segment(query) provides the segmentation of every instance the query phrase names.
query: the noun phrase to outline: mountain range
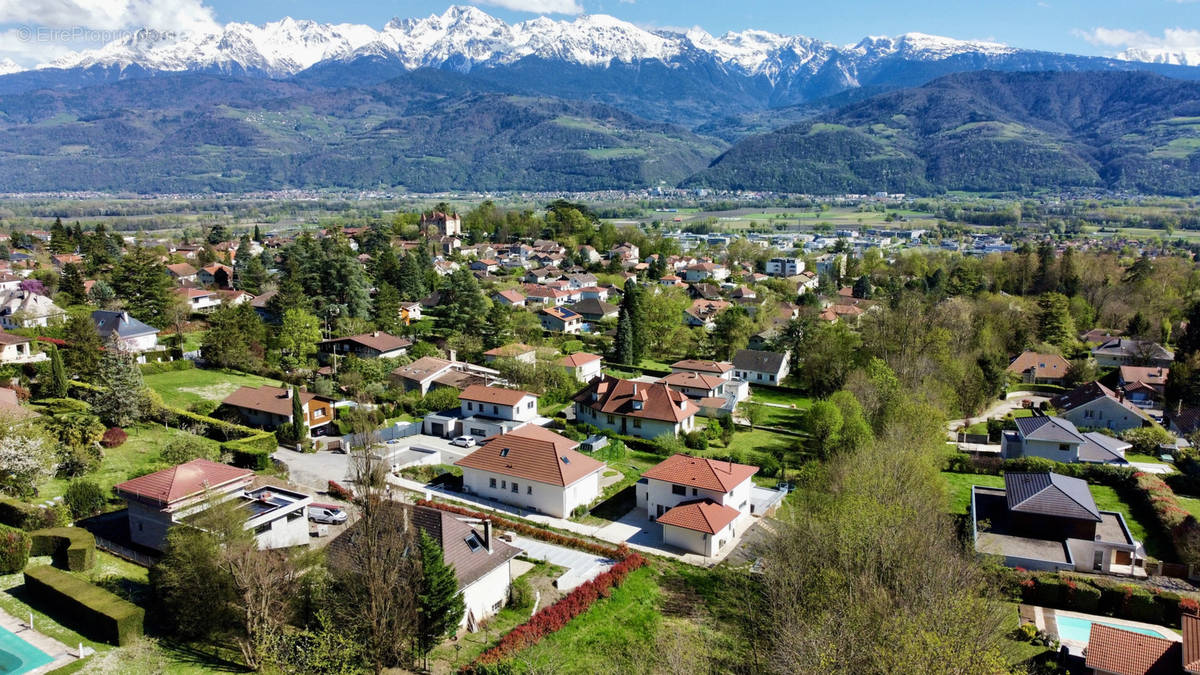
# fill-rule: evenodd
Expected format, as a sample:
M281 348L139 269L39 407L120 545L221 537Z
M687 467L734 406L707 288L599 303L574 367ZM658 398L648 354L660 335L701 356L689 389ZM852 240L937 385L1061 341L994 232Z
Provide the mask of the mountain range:
M1158 194L1193 195L1200 191L1200 83L1178 81L1146 73L1012 73L982 72L949 75L920 87L882 94L737 143L704 171L684 182L686 186L827 194L864 193L883 191L928 194L945 190L1029 192L1056 189L1101 188Z
M147 30L29 71L0 61L0 192L78 190L158 192L235 191L304 187L506 190L591 190L673 185L836 192L1032 189L1055 186L1103 186L1186 193L1194 125L1158 123L1187 116L1200 68L1185 65L1188 55L1144 54L1147 62L1020 50L989 42L963 41L912 33L893 38L873 37L841 46L807 37L748 30L715 37L702 31L650 31L607 16L582 16L567 22L542 18L510 25L473 7L452 7L440 16L390 21L384 28L286 19L261 26L233 22L210 34L180 35ZM1065 87L1113 91L1107 125L1084 109L1074 121L1044 120L1016 94L990 102L987 87L1019 88L1026 73L1045 73L1038 88L1047 99L1072 99ZM987 168L1010 157L985 152L991 142L1045 168ZM1135 83L1147 84L1162 100L1138 94ZM1141 111L1115 105L1123 99L1149 106ZM1096 97L1077 105L1100 105Z

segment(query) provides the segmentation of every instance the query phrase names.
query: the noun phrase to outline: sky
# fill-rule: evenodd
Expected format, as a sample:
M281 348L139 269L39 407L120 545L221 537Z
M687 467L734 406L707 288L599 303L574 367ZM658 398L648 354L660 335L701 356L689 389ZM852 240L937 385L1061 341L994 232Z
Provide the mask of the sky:
M762 29L785 34L800 34L840 44L854 43L865 36L920 32L962 39L988 39L1016 47L1094 55L1112 55L1131 47L1200 51L1200 0L920 0L911 3L892 0L840 0L836 2L801 0L484 0L469 2L510 23L545 15L564 20L580 13L609 14L647 28L687 29L696 25L715 35L731 30ZM380 29L391 17L422 17L442 12L452 3L431 1L329 0L0 0L0 57L9 56L20 62L44 62L65 51L89 47L142 25L166 30L205 30L234 20L261 24L287 16L336 23L364 23Z

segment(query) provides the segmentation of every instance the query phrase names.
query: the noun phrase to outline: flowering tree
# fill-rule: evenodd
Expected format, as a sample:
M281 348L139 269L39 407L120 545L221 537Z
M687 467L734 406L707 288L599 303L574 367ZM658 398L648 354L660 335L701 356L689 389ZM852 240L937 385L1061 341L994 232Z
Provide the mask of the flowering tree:
M0 488L9 493L21 497L27 497L33 494L36 485L53 476L56 469L57 457L54 446L46 437L34 435L22 435L13 433L0 438Z

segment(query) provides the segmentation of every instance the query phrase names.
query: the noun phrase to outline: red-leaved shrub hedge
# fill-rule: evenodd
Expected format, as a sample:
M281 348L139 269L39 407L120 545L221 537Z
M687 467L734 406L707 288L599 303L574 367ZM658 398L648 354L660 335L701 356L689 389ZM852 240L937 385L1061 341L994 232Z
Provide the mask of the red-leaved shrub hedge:
M514 521L497 516L453 505L421 499L417 501L417 505L435 508L451 513L478 519L489 519L496 526L554 544L582 550L616 560L624 560L631 555L627 546L623 543L616 547L610 547Z
M337 482L329 479L327 489L327 493L331 496L344 501L354 501L353 493L348 489Z
M586 611L599 599L610 597L613 588L621 586L631 572L647 564L645 558L634 552L607 571L579 586L553 604L540 610L524 623L517 626L502 637L497 645L481 654L474 663L463 668L463 672L474 672L476 665L494 664L521 650L538 643L542 638L564 627L568 622Z
M113 427L106 430L102 436L101 443L105 448L115 448L125 443L127 439L127 433L122 429L118 427Z

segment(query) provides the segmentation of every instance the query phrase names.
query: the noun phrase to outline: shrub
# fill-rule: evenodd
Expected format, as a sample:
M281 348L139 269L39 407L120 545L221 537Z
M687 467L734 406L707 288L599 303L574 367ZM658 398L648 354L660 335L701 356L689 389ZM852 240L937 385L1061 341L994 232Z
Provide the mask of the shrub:
M337 482L332 480L328 481L327 491L330 496L345 501L353 501L354 497L352 492Z
M83 571L91 569L94 565L95 555L95 537L89 532L81 528L71 527L59 527L38 530L31 533L33 555L48 555L53 557L55 565L71 571Z
M1182 597L1179 602L1179 610L1181 614L1188 614L1195 615L1200 614L1200 602L1193 598L1187 597Z
M1067 592L1067 606L1074 610L1087 613L1095 613L1099 607L1101 596L1100 589L1084 581L1069 581Z
M532 608L535 597L535 593L530 583L526 577L522 576L513 581L510 587L510 594L508 607L519 611L526 611Z
M193 369L195 367L193 362L185 359L179 359L172 361L164 361L140 364L139 367L143 375L150 375L168 372L174 372Z
M214 460L218 459L219 453L218 448L211 443L199 437L189 435L185 436L174 436L165 444L160 452L160 457L163 462L172 465L178 465L199 458Z
M105 431L101 439L101 444L106 448L115 448L125 443L128 437L126 432L122 429L118 427L111 427Z
M27 504L15 500L0 498L0 524L25 530L33 530L64 525L70 523L70 514L64 506L41 507Z
M76 520L96 514L102 510L107 500L104 492L94 481L85 478L72 480L66 490L63 498L72 516Z
M99 587L88 583L77 577L49 566L40 566L26 570L24 574L26 589L33 598L58 621L93 639L121 646L129 643L143 634L144 610Z
M12 527L0 525L0 574L13 574L22 571L28 562L31 550L31 544L30 535L25 531Z
M684 438L684 443L687 448L693 450L704 451L708 449L708 438L702 431L693 431L686 434Z
M1150 623L1162 623L1163 619L1162 607L1156 601L1154 596L1146 589L1130 587L1125 593L1126 612L1130 619Z

